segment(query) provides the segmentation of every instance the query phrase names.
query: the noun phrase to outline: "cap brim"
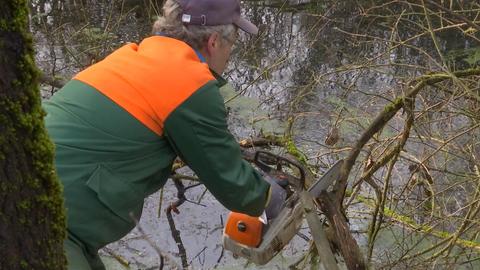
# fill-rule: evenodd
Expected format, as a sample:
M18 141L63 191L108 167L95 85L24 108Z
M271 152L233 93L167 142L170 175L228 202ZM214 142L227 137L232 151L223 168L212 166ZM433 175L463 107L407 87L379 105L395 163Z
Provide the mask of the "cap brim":
M258 28L254 24L247 20L241 17L237 17L239 18L235 20L234 23L236 25L241 29L246 32L250 34L257 35L258 33Z

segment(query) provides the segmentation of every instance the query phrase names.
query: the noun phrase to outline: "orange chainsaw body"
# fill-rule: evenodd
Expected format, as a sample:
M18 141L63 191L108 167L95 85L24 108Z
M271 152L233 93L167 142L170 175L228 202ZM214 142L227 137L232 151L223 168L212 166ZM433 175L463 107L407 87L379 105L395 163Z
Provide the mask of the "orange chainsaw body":
M250 247L258 247L262 240L262 232L264 224L260 221L258 217L254 217L244 214L235 212L231 212L228 217L227 222L225 228L225 235L240 244Z
M342 166L343 160L338 161L319 179L315 182L305 191L305 171L299 162L264 151L256 151L254 159L255 164L267 175L279 181L287 181L281 185L287 191L287 196L282 205L283 209L273 218L265 221L269 223L263 224L258 217L253 217L239 213L230 213L224 230L223 247L233 253L234 257L239 256L247 259L258 265L265 265L287 245L296 234L303 223L304 213L311 216L307 221L311 230L316 229L323 230L316 213L312 198L316 198L334 184L339 177ZM321 241L312 233L318 252L332 253L328 244L319 247ZM318 221L312 228L311 219ZM294 175L290 171L299 172ZM334 261L328 264L333 265Z

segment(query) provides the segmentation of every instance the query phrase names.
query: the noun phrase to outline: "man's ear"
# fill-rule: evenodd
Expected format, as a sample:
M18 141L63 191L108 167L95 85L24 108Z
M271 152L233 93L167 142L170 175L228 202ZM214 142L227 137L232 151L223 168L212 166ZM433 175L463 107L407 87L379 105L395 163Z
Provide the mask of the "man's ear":
M219 39L221 38L219 34L216 32L214 32L208 37L206 49L208 54L210 55L219 48L221 40Z

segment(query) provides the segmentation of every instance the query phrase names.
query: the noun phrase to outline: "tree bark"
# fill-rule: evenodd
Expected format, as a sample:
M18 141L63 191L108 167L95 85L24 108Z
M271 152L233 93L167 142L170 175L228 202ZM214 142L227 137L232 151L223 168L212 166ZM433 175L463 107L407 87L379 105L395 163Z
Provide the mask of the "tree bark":
M39 74L34 63L34 55L31 35L28 32L28 13L27 0L0 0L0 167L0 269L65 269L66 261L63 249L63 242L65 235L65 218L60 184L57 180L53 164L53 146L49 139L45 129L43 119L45 115L41 107L41 100L37 82Z
M329 235L334 237L332 240L342 255L346 265L349 270L363 270L367 268L360 249L350 230L348 223L341 211L339 205L335 199L334 195L330 193L324 192L317 198L317 202L326 216L332 229L333 235Z

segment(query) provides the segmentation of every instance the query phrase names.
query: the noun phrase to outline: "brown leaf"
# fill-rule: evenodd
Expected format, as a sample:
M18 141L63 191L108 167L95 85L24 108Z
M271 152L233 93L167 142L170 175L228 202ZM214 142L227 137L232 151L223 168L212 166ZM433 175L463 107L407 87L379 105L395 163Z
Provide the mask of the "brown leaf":
M339 129L336 127L332 127L329 132L325 140L325 144L331 146L337 143L340 137L339 134Z

